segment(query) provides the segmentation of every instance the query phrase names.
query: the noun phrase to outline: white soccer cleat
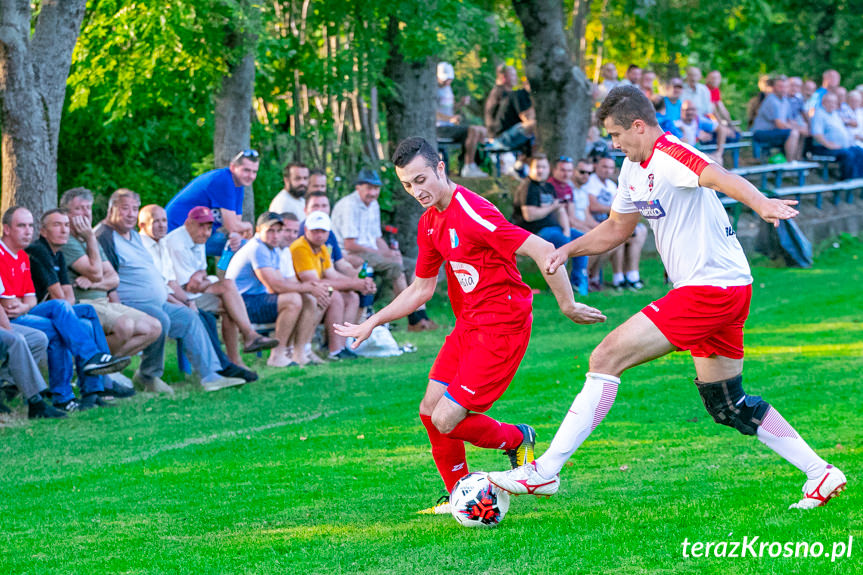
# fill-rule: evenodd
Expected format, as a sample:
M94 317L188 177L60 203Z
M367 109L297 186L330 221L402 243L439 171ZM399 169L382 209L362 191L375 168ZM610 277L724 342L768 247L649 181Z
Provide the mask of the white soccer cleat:
M790 506L789 509L811 509L825 505L830 499L840 494L846 487L846 478L843 472L831 465L827 465L827 469L823 475L816 479L806 481L802 489L804 496L800 501Z
M551 479L540 476L536 469L535 462L531 463L506 471L488 473L488 478L491 483L508 492L515 495L528 494L540 496L552 496L559 490L560 480L558 475Z

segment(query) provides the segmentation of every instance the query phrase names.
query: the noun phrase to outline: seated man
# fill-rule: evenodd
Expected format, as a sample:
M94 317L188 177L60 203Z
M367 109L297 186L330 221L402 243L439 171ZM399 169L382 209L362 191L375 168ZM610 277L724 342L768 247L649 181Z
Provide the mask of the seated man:
M800 159L803 140L800 132L806 133L799 119L799 114L793 114L790 101L787 96L788 88L787 78L781 74L769 80L772 90L764 99L756 115L753 125L753 140L768 146L780 146L784 148L785 156L787 161L795 161Z
M698 144L716 144L718 149L710 155L718 164L722 165L725 142L733 142L739 140L739 135L731 129L718 123L703 115L692 100L684 100L681 110L681 118L676 124L683 134L682 141L694 146Z
M665 109L665 117L672 122L676 122L681 119L682 111L682 102L681 95L683 91L683 81L678 77L671 77L666 85L664 97Z
M89 304L77 304L70 281L62 248L68 241L70 233L69 219L64 210L56 208L43 213L40 223L40 237L26 248L31 264L31 275L33 280L37 301L56 300L65 300L70 304L78 317L85 321L94 340L99 347L110 350L103 327L100 322L97 311ZM98 381L86 381L88 388L97 389L101 387L104 394L122 398L133 396L135 392L130 383L124 385L100 376ZM94 406L105 406L103 400L93 397ZM91 405L84 404L85 409Z
M513 200L513 223L560 247L583 234L570 226L566 205L567 200L557 199L555 188L546 181L549 174L549 164L545 155L537 154L530 159L528 178L523 181L515 192ZM570 274L570 281L574 290L585 296L588 292L587 269L588 257L583 257L572 258L572 268ZM569 164L571 173L571 157L569 162L560 161L555 165Z
M256 235L235 254L228 267L225 277L234 281L243 298L251 321L261 324L275 323L275 334L279 344L271 350L267 365L274 367L303 366L310 362L322 361L312 353L307 357L306 350L312 339L316 327L330 303L331 290L321 282L300 283L295 277L285 277L281 272L282 259L279 246L282 241L283 221L280 215L273 212L265 212L258 217Z
M447 138L463 145L463 166L461 172L461 177L489 177L475 164L477 145L485 141L487 134L487 129L483 126L469 124L464 116L458 114L460 108L467 106L470 100L470 96L466 96L457 103L451 86L454 79L454 70L451 64L447 62L439 62L437 68L437 84L436 99L437 107L436 118L437 134L438 138Z
M402 255L398 249L391 249L384 240L381 228L380 208L377 200L382 183L376 171L363 168L358 175L354 192L338 201L333 209L332 218L332 229L348 261L355 267L360 268L365 260L373 268L375 273L391 286L396 297L407 287L406 266ZM424 306L409 315L409 331L420 331L437 329L437 325L428 318Z
M354 359L358 356L345 345L345 338L337 333L334 326L342 324L348 319L354 320L358 316L359 302L358 292L366 294L375 292L375 285L371 277L361 278L342 274L333 267L326 242L331 230L330 216L322 212L311 212L304 223L304 235L295 240L290 247L293 263L297 276L301 282L311 282L322 281L333 292L324 320L328 338L329 356L330 360Z
M104 330L107 342L112 354L122 356L134 356L155 341L161 333L161 325L156 319L140 311L120 303L116 291L119 281L116 271L107 260L92 228L92 211L93 199L92 192L84 188L73 188L63 193L60 199L60 207L66 210L70 224L70 234L67 242L60 247L65 261L75 297L81 303L87 303L95 309Z
M220 305L217 296L213 295L214 301L207 298L202 308L196 296L186 291L185 287L177 279L176 262L165 241L167 222L165 211L159 206L153 204L141 208L138 219L141 240L161 274L169 293L168 302L185 306L198 313L205 328L211 344L219 359L221 375L241 378L248 382L257 381L258 375L247 368L237 352L237 325L231 318L230 314L223 318L222 327L226 342L230 342L233 349L233 355L239 361L234 361L222 351L217 328L216 317L219 313ZM241 311L233 310L237 316L245 315L245 308L238 293L236 303ZM254 335L245 335L257 339L258 334L251 329L251 325L247 323L247 328ZM174 231L184 230L185 226Z
M309 175L308 194L316 192L327 192L327 178L325 172L321 169L315 168L310 170Z
M29 257L24 248L30 244L33 236L33 216L25 207L12 206L2 216L3 232L0 248L0 277L5 288L0 303L13 323L42 331L48 338L49 385L55 407L69 412L104 405L98 394L103 391L102 379L97 376L120 371L130 364L130 358L111 356L93 307L81 306L76 310L65 300L50 300L37 304ZM76 400L71 384L73 356L78 370L81 398L80 403ZM93 336L97 334L103 336L97 341ZM78 313L84 315L88 319L79 318Z
M821 106L816 108L811 124L811 134L814 141L812 148L813 153L820 155L832 155L836 157L841 169L841 179L846 180L863 176L863 148L854 145L854 139L838 113L839 100L834 93L825 92L821 100Z
M494 142L505 149L521 149L530 145L535 133L535 114L529 92L523 89L515 90L518 79L515 68L507 65L500 65L497 69L496 83L486 100L485 109L485 123L489 137L494 138Z
M212 213L207 207L199 206L191 210L183 227L176 229L163 239L169 262L173 264L176 282L187 298L195 304L198 309L222 316L222 330L228 357L233 364L245 367L238 352L237 331L242 335L244 342L243 353L253 353L275 347L278 341L258 334L253 328L241 296L232 280L206 275L206 265L205 244L211 233L214 220Z
M660 96L652 98L652 101L656 114L658 125L663 131L668 132L679 138L683 137L681 130L677 127L673 121L669 119L666 113L666 98Z
M4 309L0 305L0 347L4 348L5 358L0 359L0 367L5 363L4 368L28 405L28 419L51 418L65 418L67 413L48 404L42 395L48 388L37 365L47 357L48 337L39 330L20 325L12 325ZM2 281L0 281L0 293L5 292ZM5 406L0 398L0 408Z
M589 195L582 187L593 172L593 163L588 159L580 159L574 171L571 157L562 156L556 161L552 171L552 176L547 180L554 188L558 199L565 204L570 226L583 234L595 227L597 223L589 212Z
M216 391L227 387L245 384L245 379L227 377L220 373L222 367L199 314L185 306L169 302L167 288L160 272L135 229L141 201L137 193L127 189L118 189L110 196L107 217L96 229L97 238L109 261L117 271L119 278L117 291L120 301L157 319L163 327L160 336L143 351L142 360L132 381L147 391L161 393L173 394L173 389L161 379L164 369L165 342L167 337L183 340L191 364L201 378L201 385L205 391Z
M293 213L299 219L303 218L304 198L309 187L310 177L309 168L304 164L297 162L291 162L284 167L283 174L284 188L274 197L269 206L269 211L280 214L287 212Z
M738 141L740 138L739 131L735 127L722 97L722 93L720 87L722 79L720 72L715 69L707 74L706 84L710 95L710 106L708 114L720 124L729 130L730 141Z
M251 237L252 229L251 224L242 220L244 188L252 185L256 178L259 166L259 153L252 149L239 152L231 161L228 167L209 171L195 178L171 199L165 208L168 216L168 232L182 226L190 210L197 206L206 206L212 210L215 218L214 231L207 243L206 250L208 256L221 256L228 240L232 240L231 250L238 249L240 238Z
M591 265L591 282L595 288L600 289L600 273L606 256L611 258L613 271L612 286L617 290L628 288L635 290L642 289L644 285L640 278L640 254L647 237L647 228L639 222L632 236L624 243L596 259ZM601 222L607 219L617 190L617 184L613 178L616 167L613 158L602 158L596 164L595 171L584 186L590 195L590 210L596 221Z
M345 275L352 277L358 273L359 269L351 265L343 255L337 239L334 233L331 230L327 238L326 243L332 263L336 270ZM314 192L310 191L306 198L306 204L304 212L305 219L313 212L323 212L329 216L331 211L329 199L326 192ZM297 237L304 234L304 225L300 222ZM285 225L288 226L287 219Z

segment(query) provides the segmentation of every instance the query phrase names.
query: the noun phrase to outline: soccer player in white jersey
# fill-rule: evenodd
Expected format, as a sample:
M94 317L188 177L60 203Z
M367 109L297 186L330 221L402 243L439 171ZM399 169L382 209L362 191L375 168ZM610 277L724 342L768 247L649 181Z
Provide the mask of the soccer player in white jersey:
M664 297L653 302L609 334L591 354L586 381L566 415L548 450L533 463L503 472L489 473L491 482L515 494L552 495L559 489L559 470L606 415L614 402L621 374L628 369L678 350L691 351L697 377L695 382L706 409L715 422L735 428L744 435L753 435L807 475L802 498L791 508L808 509L821 506L845 488L845 474L819 457L772 405L757 396L747 395L742 388L743 326L749 310L752 277L744 254L714 189L737 200L774 225L797 214L792 200L768 199L747 181L724 170L703 154L660 129L650 102L637 88L624 86L613 89L599 109L599 117L616 147L626 155L610 217L588 233L556 250L546 262L547 272L552 273L569 258L606 252L627 239L642 216L647 219L654 231L659 252L674 288Z
M338 334L358 339L354 346L368 337L376 326L405 316L433 297L440 267L445 264L449 297L456 319L455 329L447 338L429 374L428 388L420 405L420 417L431 441L433 458L448 493L468 471L465 455L465 441L479 447L506 450L514 467L533 460L534 430L526 424L511 425L483 415L504 392L517 371L530 339L532 293L522 280L515 262L515 254L530 256L542 270L545 259L553 253L553 245L506 220L492 203L449 180L435 148L422 138L409 138L399 144L393 156L396 173L407 191L426 209L418 224L416 280L392 302L360 325L346 323L335 327ZM582 325L606 320L598 310L575 302L564 267L551 274L544 274L562 312L573 321ZM447 498L421 513L440 514L451 512Z

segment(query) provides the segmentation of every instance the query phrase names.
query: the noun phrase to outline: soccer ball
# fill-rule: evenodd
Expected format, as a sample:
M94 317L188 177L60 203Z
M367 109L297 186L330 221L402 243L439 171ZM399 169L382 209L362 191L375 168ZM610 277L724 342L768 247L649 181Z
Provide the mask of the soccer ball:
M450 497L451 511L456 521L460 524L467 527L493 527L502 521L510 505L510 494L487 481L487 472L473 472L460 479L454 487Z

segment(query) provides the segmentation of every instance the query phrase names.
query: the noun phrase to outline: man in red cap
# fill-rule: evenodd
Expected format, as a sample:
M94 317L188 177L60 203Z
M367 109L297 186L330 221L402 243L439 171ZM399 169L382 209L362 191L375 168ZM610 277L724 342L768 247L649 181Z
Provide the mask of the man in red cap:
M207 276L205 246L212 232L214 217L210 208L196 205L189 213L183 225L167 235L164 240L166 254L173 263L176 281L190 302L194 302L198 309L222 315L222 332L227 354L232 363L242 367L243 363L238 351L238 331L243 336L245 354L276 347L277 340L259 335L253 328L244 303L233 280Z

